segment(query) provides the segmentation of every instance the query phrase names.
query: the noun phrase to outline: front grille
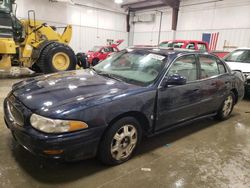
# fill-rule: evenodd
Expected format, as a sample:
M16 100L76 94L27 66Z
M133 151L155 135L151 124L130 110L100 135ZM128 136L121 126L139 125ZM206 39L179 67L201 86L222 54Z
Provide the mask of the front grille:
M17 125L22 126L24 125L24 119L22 113L9 101L7 101L7 108L10 118L11 121Z

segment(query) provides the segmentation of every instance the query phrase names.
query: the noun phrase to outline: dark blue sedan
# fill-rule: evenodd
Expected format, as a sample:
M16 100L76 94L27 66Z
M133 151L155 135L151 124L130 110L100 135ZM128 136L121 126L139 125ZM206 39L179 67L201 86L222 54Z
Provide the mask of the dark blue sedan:
M37 77L15 84L4 103L4 115L6 123L16 141L27 150L37 155L66 160L77 160L97 156L104 163L113 165L122 163L130 159L138 146L143 135L151 136L198 119L212 116L218 119L227 119L230 115L234 106L244 96L244 80L239 73L231 71L222 60L213 55L206 53L179 51L160 49L138 49L124 50L110 57L91 69L59 73Z

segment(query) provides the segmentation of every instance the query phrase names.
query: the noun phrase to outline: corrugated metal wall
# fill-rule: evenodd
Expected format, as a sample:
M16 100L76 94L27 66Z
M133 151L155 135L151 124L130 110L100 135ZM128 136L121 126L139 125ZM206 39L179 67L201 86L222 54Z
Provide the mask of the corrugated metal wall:
M155 11L150 11L148 12L142 12L136 13L137 15L142 14L155 14L155 20L154 22L142 23L144 22L135 23L134 26L134 45L156 45L158 41L159 30L160 18L160 13ZM161 39L159 40L169 40L173 38L173 33L171 30L171 20L172 22L171 14L172 14L170 9L166 10L161 10L163 11L161 35Z
M250 0L227 0L216 2L212 1L212 3L204 3L210 0L183 0L181 3L181 7L179 13L178 25L176 35L176 39L193 39L202 40L202 33L209 32L219 32L219 37L217 49L221 51L226 43L226 46L239 47L246 46L250 47ZM159 13L157 13L156 20L154 23L135 23L134 41L134 45L145 44L156 45L158 40L159 22ZM171 10L166 8L164 13L162 25L163 24L161 37L161 41L173 39L174 36L171 30ZM152 11L147 11L142 13L152 13ZM233 48L229 49L224 50L232 50ZM140 12L136 14L142 14Z
M126 41L121 45L121 49L127 46L128 33L126 31L126 16L127 15L108 11L98 10L84 7L80 7L64 3L51 3L47 0L17 0L18 8L17 16L21 18L27 18L27 11L32 9L36 11L36 15L37 19L42 20L50 24L57 26L64 26L68 24L73 24L73 36L70 46L77 52L85 52L90 49L95 45L105 45L107 39L112 39L114 40L123 39Z

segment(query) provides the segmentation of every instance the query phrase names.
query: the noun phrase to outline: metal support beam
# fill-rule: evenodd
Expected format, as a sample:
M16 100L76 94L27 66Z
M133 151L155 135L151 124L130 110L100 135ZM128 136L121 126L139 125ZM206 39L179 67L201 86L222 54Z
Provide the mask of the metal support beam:
M162 11L158 11L160 12L160 22L159 27L158 40L158 46L160 44L161 36L161 32L162 22L163 12Z
M142 10L158 8L167 6L171 7L175 9L179 9L180 4L180 0L161 0L155 1L154 5L152 0L143 0L145 1L141 1L133 3L122 4L121 7L123 8L127 8L133 12Z
M160 0L167 6L169 6L173 8L179 8L180 2L180 0Z
M152 1L150 0L143 0L145 1L141 1L132 3L122 4L121 7L122 8L128 7L142 5L140 4L146 3Z
M175 8L173 8L172 11L172 30L176 31L177 30L178 16L179 9Z
M130 8L130 10L134 12L142 10L151 9L162 7L165 7L167 5L163 4L157 4L159 5L154 5L146 6L138 8Z

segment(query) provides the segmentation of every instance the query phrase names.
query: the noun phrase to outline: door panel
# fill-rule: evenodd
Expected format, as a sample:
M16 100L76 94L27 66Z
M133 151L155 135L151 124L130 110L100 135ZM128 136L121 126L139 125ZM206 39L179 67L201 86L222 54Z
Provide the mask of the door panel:
M228 86L229 79L228 75L227 75L224 67L224 73L222 69L223 64L221 64L220 60L210 55L199 55L199 60L201 68L201 83L202 81L201 90L201 96L202 100L201 103L202 103L200 111L203 114L205 114L217 111L221 104L225 95L226 87L227 84Z
M156 126L156 130L159 130L168 127L186 120L191 119L199 115L199 111L198 109L201 101L200 84L197 80L197 67L196 57L193 55L186 55L179 58L171 65L170 69L165 78L167 80L168 77L174 74L181 75L187 79L187 84L183 85L175 86L172 85L158 89L157 117Z
M199 116L200 96L200 85L197 81L197 83L193 83L181 86L174 86L166 88L159 89L158 94L158 113L157 124L156 129L158 130L163 128L168 127L186 120Z

